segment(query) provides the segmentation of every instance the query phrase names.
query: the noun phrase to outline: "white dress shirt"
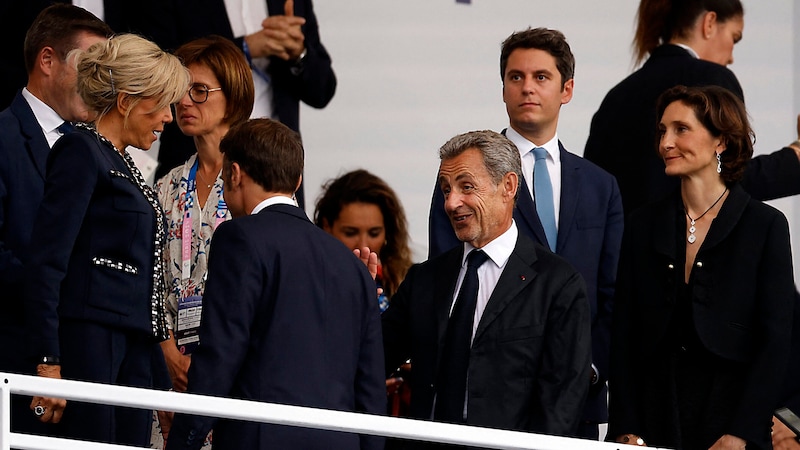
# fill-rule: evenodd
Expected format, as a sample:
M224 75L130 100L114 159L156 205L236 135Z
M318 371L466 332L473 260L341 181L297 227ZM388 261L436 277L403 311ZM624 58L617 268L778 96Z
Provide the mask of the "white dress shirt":
M552 186L554 211L556 223L556 229L558 229L560 206L561 180L561 170L560 151L557 132L549 142L541 144L531 142L522 136L512 128L508 127L506 131L506 137L516 145L521 156L523 173L531 199L536 199L533 190L533 172L535 160L532 150L536 147L543 147L547 152L547 157L546 162Z
M472 335L473 339L483 313L503 271L515 247L518 235L518 229L513 219L510 228L502 234L481 248L489 258L485 263L478 268L479 291L473 320ZM465 241L462 262L451 305L450 311L452 315L453 308L467 270L467 256L475 247Z
M262 30L262 21L268 17L267 1L261 0L224 0L226 10L234 37L243 37ZM273 113L272 100L273 96L271 83L266 80L259 72L266 74L270 59L264 56L259 58L252 58L252 64L257 67L258 71L252 69L255 91L254 107L250 118L271 118Z
M32 94L27 88L23 88L22 95L29 105L35 117L43 132L48 144L51 149L54 143L63 135L56 129L64 123L64 119L59 116L52 108Z
M284 204L293 206L297 206L296 202L290 197L281 195L276 195L278 196L271 197L264 200L257 205L256 206L251 213L251 215L257 214L262 210L270 206L278 204Z

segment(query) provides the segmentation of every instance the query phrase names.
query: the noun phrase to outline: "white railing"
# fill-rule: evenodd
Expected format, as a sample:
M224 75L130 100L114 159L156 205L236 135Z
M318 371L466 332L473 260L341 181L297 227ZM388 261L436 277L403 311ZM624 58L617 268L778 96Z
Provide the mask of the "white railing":
M59 380L14 374L0 373L0 450L18 449L29 450L100 450L133 449L138 447L93 443L14 433L10 432L10 393L25 395L41 395L71 400L138 408L188 413L232 419L364 434L500 449L580 450L626 450L632 447L617 444L510 431L337 411L231 399L66 380Z

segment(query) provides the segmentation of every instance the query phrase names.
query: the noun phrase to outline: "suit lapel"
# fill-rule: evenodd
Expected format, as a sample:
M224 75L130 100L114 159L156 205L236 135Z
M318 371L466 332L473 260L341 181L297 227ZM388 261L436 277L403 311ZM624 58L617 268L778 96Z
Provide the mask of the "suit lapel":
M10 107L12 112L19 120L22 134L24 138L27 152L40 176L44 179L46 174L46 164L50 149L44 134L29 105L20 92L15 98Z
M532 266L537 259L535 247L532 242L520 234L514 249L504 269L480 319L473 341L477 342L485 331L502 312L535 277L536 273Z
M559 141L561 165L561 188L560 201L559 222L556 252L561 251L565 242L569 239L569 231L573 228L572 226L577 208L581 186L579 174L579 168L575 163L575 156L567 152Z
M462 262L463 257L464 245L460 244L459 246L451 250L444 255L436 271L436 279L434 296L435 306L434 304L437 320L437 361L440 361L441 353L444 344L444 340L452 302L455 296L455 288Z
M531 196L525 178L522 176L517 203L514 212L514 217L522 231L527 230L525 234L534 239L539 243L543 245L547 242L543 228L537 214L534 201Z

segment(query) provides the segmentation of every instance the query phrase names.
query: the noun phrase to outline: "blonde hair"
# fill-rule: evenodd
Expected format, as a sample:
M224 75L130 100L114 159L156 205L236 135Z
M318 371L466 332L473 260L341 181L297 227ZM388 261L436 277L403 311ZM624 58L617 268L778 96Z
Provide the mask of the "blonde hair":
M77 89L80 96L89 108L98 114L97 121L116 106L119 94L126 94L129 98L125 115L125 122L130 112L142 99L151 98L158 99L158 104L154 112L180 100L186 93L191 80L189 72L176 57L161 50L155 43L134 34L118 34L105 41L95 44L85 51L77 50L70 51L70 58L74 54L77 73Z

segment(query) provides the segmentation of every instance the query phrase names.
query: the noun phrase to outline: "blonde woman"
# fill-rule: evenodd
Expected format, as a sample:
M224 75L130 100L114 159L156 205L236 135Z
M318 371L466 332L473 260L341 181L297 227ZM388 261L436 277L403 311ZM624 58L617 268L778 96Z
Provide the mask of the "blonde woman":
M172 117L170 106L185 94L191 78L178 59L160 50L156 45L135 35L119 35L72 55L77 65L77 91L96 118L90 124L82 124L56 142L49 157L44 197L34 225L28 276L26 280L26 304L31 343L40 376L151 388L155 365L162 364L157 344L167 337L165 313L162 256L165 234L165 217L154 191L147 184L124 148L130 146L148 150ZM151 411L71 402L67 408L65 399L34 397L30 407L42 422L62 422L60 433L72 438L144 446L149 443Z

